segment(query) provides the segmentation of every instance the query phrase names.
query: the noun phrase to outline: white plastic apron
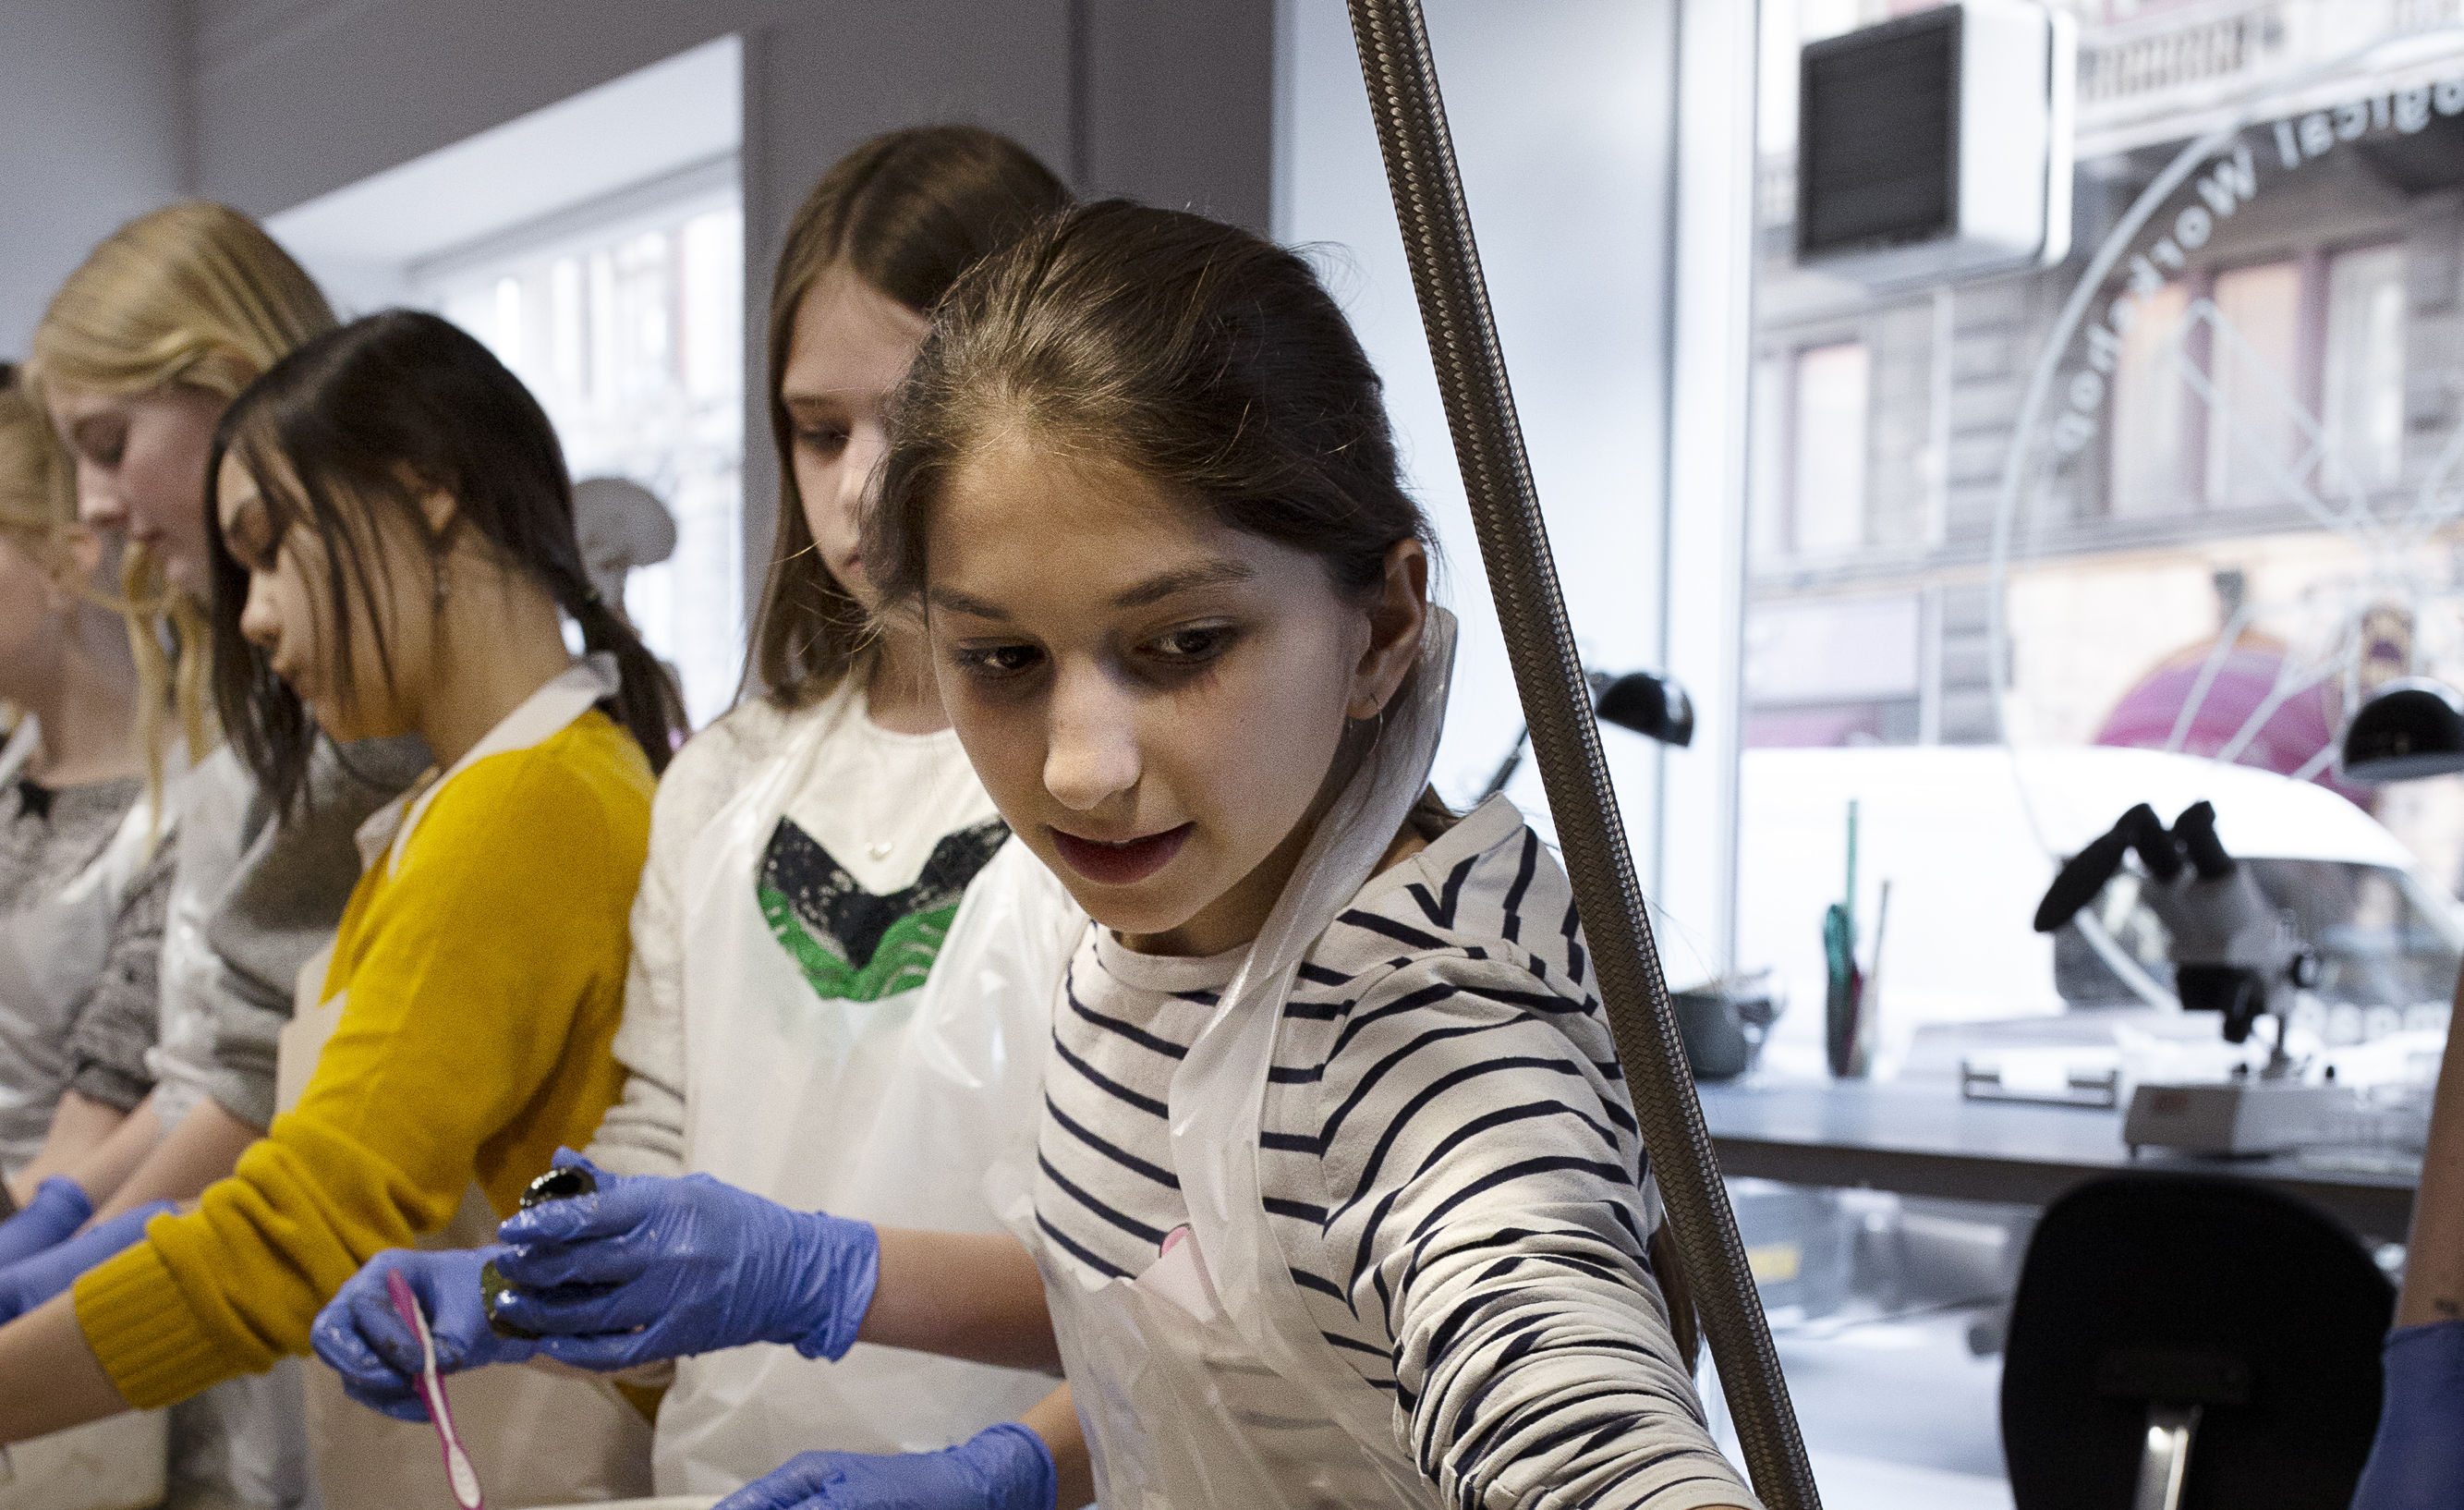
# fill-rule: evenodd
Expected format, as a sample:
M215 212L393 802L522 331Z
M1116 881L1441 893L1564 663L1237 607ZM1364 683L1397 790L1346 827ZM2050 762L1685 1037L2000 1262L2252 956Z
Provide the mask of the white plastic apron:
M1366 881L1424 788L1441 723L1455 641L1452 616L1432 609L1417 676L1395 703L1378 742L1316 833L1238 974L1175 1074L1168 1096L1174 1161L1192 1215L1189 1232L1138 1277L1086 1284L1050 1253L1032 1218L1030 1161L1015 1150L1000 1171L1005 1219L1039 1258L1078 1412L1089 1432L1103 1510L1434 1510L1438 1494L1397 1444L1394 1407L1323 1340L1263 1212L1257 1167L1258 1133L1282 1006L1307 951Z
M1001 1225L980 1188L984 1170L1037 1117L1049 993L1085 918L1033 854L1014 840L1001 847L967 889L925 985L874 1002L817 995L759 913L755 883L766 846L827 733L826 723L762 762L690 844L680 867L687 1166L794 1207L891 1225L957 1232L998 1232ZM940 1449L1020 1413L1056 1387L1050 1376L860 1344L834 1366L767 1343L685 1359L659 1410L656 1488L666 1495L729 1492L804 1450L883 1453Z
M112 932L130 884L171 825L158 824L155 805L141 796L100 852L69 881L0 917L0 1168L12 1174L39 1152L70 1069L71 1013L93 990L108 957ZM33 721L29 717L0 754L0 788L16 778L34 743Z
M491 1506L503 1510L639 1497L647 1492L650 1424L605 1380L520 1366L481 1369L455 1376L449 1387L457 1428ZM304 1411L323 1510L390 1510L400 1505L448 1502L435 1433L429 1424L394 1421L347 1399L334 1371L318 1365L304 1370ZM518 707L439 779L418 783L362 825L359 837L363 863L395 865L435 793L470 765L494 753L534 745L569 725L617 686L612 662L594 655L553 679ZM319 1001L331 946L302 967L293 1019L280 1033L277 1055L277 1117L297 1105L346 1008L346 991ZM446 1227L416 1241L424 1249L478 1247L494 1241L497 1216L474 1184Z

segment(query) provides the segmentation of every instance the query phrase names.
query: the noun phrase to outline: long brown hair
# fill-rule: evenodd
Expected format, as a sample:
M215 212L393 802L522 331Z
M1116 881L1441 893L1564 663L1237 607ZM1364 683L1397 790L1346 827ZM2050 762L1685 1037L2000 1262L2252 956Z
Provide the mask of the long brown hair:
M873 138L840 160L812 189L792 221L773 283L768 322L768 404L780 472L775 543L754 628L746 671L747 690L759 690L784 708L808 704L836 686L852 669L868 641L867 615L822 561L805 515L794 470L794 426L781 397L799 308L811 288L830 270L843 267L868 286L919 314L928 313L964 271L1068 202L1066 189L1039 160L1008 138L976 126L943 125L896 131Z
M474 530L502 565L538 582L580 626L587 649L611 653L623 677L613 710L639 742L653 771L665 769L682 716L666 672L589 582L575 537L571 485L554 428L526 388L474 338L432 313L395 309L364 318L302 345L244 390L223 414L209 461L207 514L212 553L215 690L226 730L270 797L286 811L300 798L317 729L312 715L238 626L249 589L249 567L234 556L221 527L217 495L224 457L233 457L258 486L277 540L292 527L312 533L322 544L337 665L353 667L351 595L376 599L381 578L410 564L390 560L367 512L388 509L427 542L433 562L463 529ZM429 491L450 495L455 505L451 523L432 530L419 501ZM384 616L371 613L377 665L391 677Z
M966 276L949 294L894 402L892 445L879 504L868 517L864 559L878 569L886 609L912 606L925 588L930 514L945 482L988 439L1022 433L1035 445L1118 462L1189 500L1223 524L1319 557L1340 591L1371 592L1382 579L1388 550L1408 538L1431 544L1431 526L1402 483L1379 379L1337 306L1301 257L1245 231L1191 214L1111 200L1060 214Z

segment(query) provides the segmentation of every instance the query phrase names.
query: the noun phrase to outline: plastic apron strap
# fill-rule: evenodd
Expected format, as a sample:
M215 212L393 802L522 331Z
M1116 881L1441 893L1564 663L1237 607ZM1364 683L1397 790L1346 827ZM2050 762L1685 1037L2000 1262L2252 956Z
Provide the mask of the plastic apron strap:
M1143 1510L1235 1503L1262 1510L1403 1510L1434 1504L1435 1491L1397 1444L1392 1406L1322 1340L1265 1218L1256 1165L1260 1121L1283 1003L1305 955L1369 877L1423 791L1441 724L1456 631L1451 615L1432 610L1418 668L1362 765L1322 823L1244 964L1175 1075L1168 1100L1175 1166L1190 1207L1193 1234L1138 1277L1087 1285L1047 1266L1047 1293L1081 1414L1089 1427L1102 1502L1111 1510ZM1037 1250L1029 1201L1012 1195L1013 1228Z
M1259 1128L1277 1032L1299 965L1366 881L1424 791L1442 727L1456 639L1456 621L1444 609L1432 608L1416 671L1391 706L1376 742L1310 842L1245 961L1175 1077L1170 1100L1173 1145L1195 1232L1229 1318L1252 1348L1287 1381L1309 1388L1315 1405L1351 1431L1362 1448L1418 1484L1418 1472L1395 1446L1391 1405L1359 1386L1358 1376L1321 1338L1263 1214L1257 1163Z

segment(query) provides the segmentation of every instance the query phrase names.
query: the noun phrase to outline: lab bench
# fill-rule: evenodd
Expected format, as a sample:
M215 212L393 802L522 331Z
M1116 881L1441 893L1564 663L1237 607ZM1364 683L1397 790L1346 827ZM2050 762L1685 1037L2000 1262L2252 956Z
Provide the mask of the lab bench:
M1765 1080L1699 1086L1703 1109L1725 1176L1763 1178L1801 1186L1875 1189L1915 1196L2043 1206L2077 1185L2106 1174L2137 1170L2198 1171L2257 1180L2311 1201L2368 1239L2401 1242L2409 1231L2418 1170L2401 1157L2360 1148L2226 1161L2146 1150L2134 1159L2122 1142L2119 1110L1963 1099L1956 1083L1846 1080L1827 1083Z

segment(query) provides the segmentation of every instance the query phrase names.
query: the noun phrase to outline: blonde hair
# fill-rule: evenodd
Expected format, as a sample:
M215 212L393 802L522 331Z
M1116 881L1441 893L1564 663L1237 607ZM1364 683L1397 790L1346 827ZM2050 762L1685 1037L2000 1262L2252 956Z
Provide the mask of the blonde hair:
M55 294L34 333L27 377L37 404L55 387L122 397L177 386L207 391L227 402L286 353L337 323L330 306L309 276L249 217L221 204L185 201L129 221L99 244ZM176 707L191 761L208 749L210 624L205 606L166 588L151 553L132 544L122 560L122 586L141 689L139 720L152 784L159 788L165 762L165 708ZM177 649L176 664L165 651L165 628Z
M65 535L77 519L72 471L43 412L22 387L13 370L0 364L0 533L50 570L60 558Z

